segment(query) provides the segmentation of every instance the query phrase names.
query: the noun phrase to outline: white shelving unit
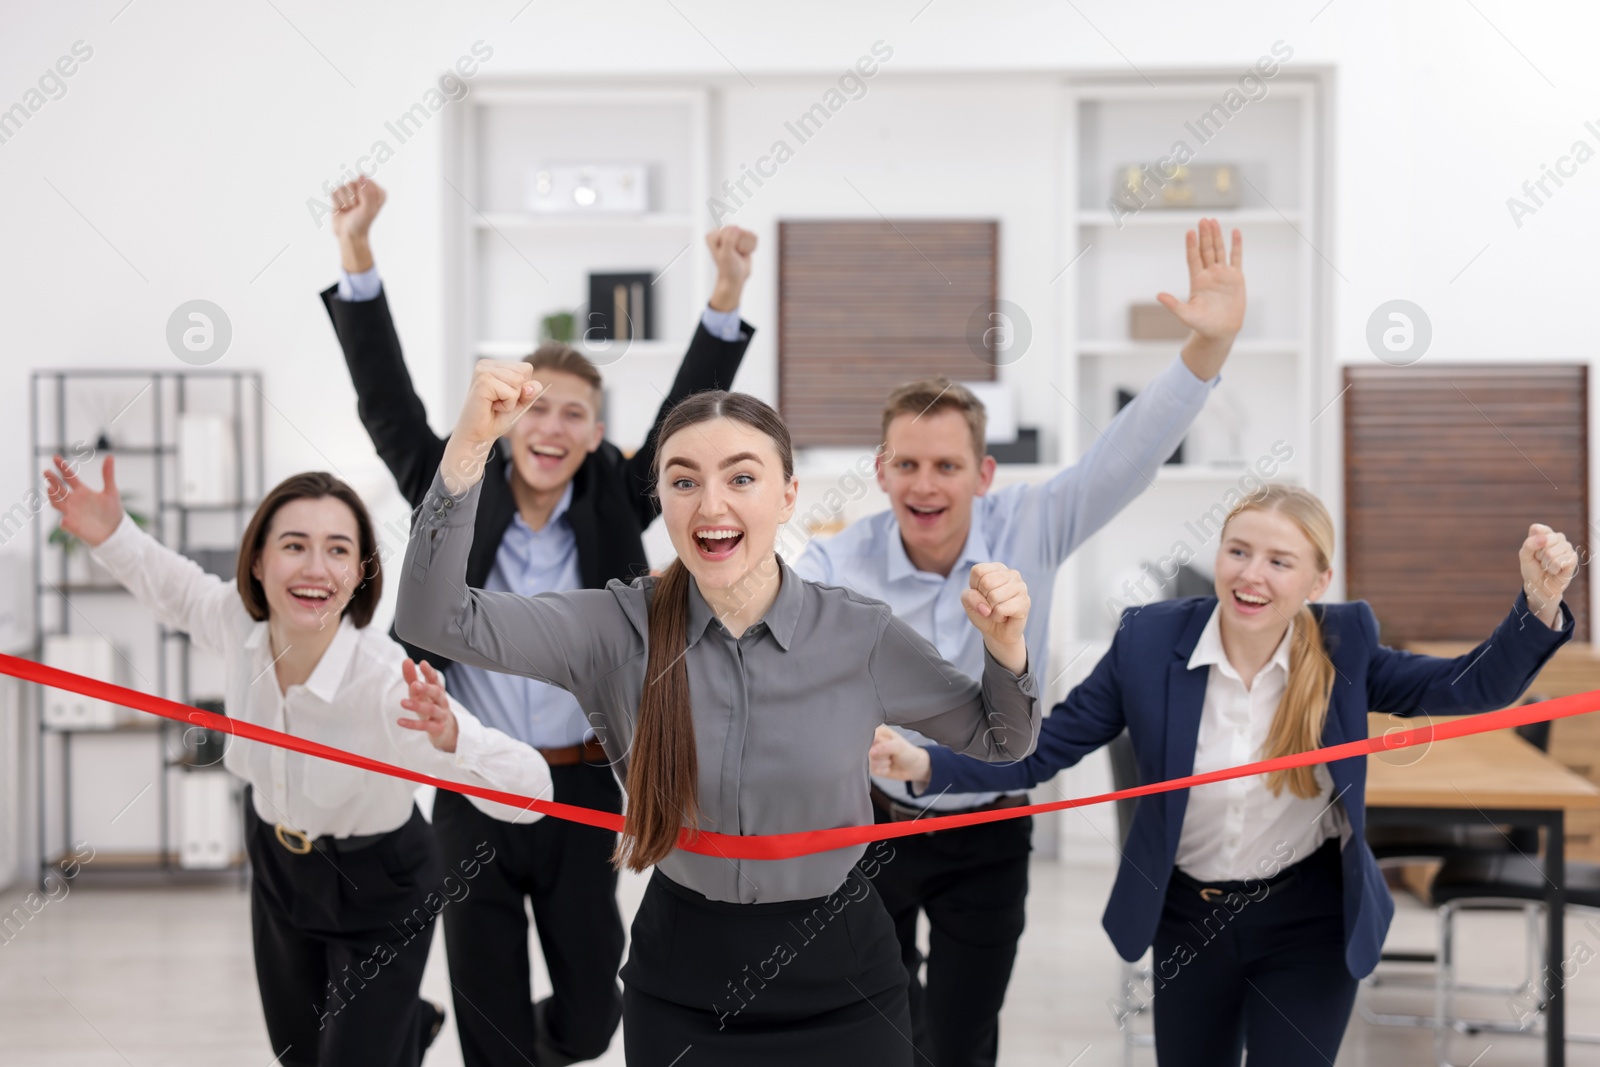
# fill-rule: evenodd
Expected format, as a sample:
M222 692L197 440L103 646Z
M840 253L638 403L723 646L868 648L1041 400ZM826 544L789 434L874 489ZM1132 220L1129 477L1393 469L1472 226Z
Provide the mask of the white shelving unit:
M1185 442L1184 464L1163 466L1153 485L1079 550L1064 570L1072 609L1056 614L1055 654L1109 639L1115 629L1115 601L1130 602L1123 585L1185 544L1200 568L1209 573L1216 539L1201 540L1197 521L1251 473L1251 464L1289 448L1293 458L1279 463L1275 478L1315 486L1320 428L1314 424L1329 356L1318 349L1324 173L1320 150L1318 81L1278 75L1262 98L1247 103L1202 144L1188 124L1237 85L1230 79L1189 79L1150 86L1142 81L1085 79L1068 87L1061 173L1065 176L1062 263L1082 254L1062 289L1063 321L1068 324L1059 438L1073 455L1081 455L1115 414L1117 390L1139 391L1173 360L1182 342L1131 341L1127 325L1129 304L1152 301L1161 289L1182 297L1188 294L1182 235L1204 215L1218 218L1227 244L1233 227L1243 231L1249 301L1246 322L1223 374L1226 386L1215 393ZM1180 139L1193 150L1192 163L1235 163L1241 176L1239 206L1231 211L1150 209L1117 218L1108 206L1117 167L1166 158Z
M541 319L556 312L574 312L581 337L591 271L648 271L652 277L654 337L629 343L578 347L599 366L606 379L605 417L610 438L625 449L640 444L698 321L710 288L704 257L694 254L704 228L696 209L706 201L709 167L708 90L684 86L586 87L503 81L482 86L464 103L447 135L444 198L445 242L448 258L446 306L452 361L464 369L450 381L452 406L460 401L472 358L520 358L537 346ZM535 214L525 209L528 175L543 164L644 163L649 171L649 210L638 214Z
M1188 533L1186 521L1205 513L1281 440L1294 453L1275 476L1310 485L1338 509L1337 486L1317 484L1337 441L1337 410L1315 422L1337 390L1323 338L1327 166L1323 144L1325 86L1318 72L1282 72L1201 146L1187 125L1237 87L1237 73L1219 70L1214 78L1187 75L1158 82L1063 73L1016 92L1051 101L1059 165L1030 218L1055 218L1053 264L1073 264L1053 286L1061 332L1048 331L1051 369L1012 368L1012 383L1048 400L1048 414L1035 402L1027 421L1041 424L1044 464L1003 468L1001 482L1041 479L1081 455L1115 413L1117 388L1139 390L1171 363L1180 344L1132 341L1126 328L1129 303L1153 300L1157 291L1188 292L1182 236L1202 212L1146 209L1116 221L1106 207L1115 167L1165 157L1181 137L1195 147L1194 161L1236 163L1243 180L1237 209L1205 213L1244 231L1251 306L1219 389L1186 442L1184 466L1166 466L1131 505L1063 567L1053 627L1058 662L1067 662L1084 643L1108 640L1114 623L1105 603L1146 561L1157 562L1182 538L1208 569L1215 546ZM734 80L623 83L598 77L590 82L505 81L485 84L451 118L442 204L450 259L445 303L452 358L463 370L449 380L458 404L468 362L479 355L511 359L530 350L543 315L583 305L591 270L651 270L654 277L659 339L592 353L607 377L607 426L618 445L634 446L658 407L710 287L711 265L699 248L713 164L724 174L753 135L749 93ZM530 214L523 200L527 173L542 163L645 162L653 178L649 211L632 217ZM813 209L791 182L756 205L776 204L776 219L840 211L821 187ZM841 478L847 462L804 456L801 510ZM872 486L845 513L848 520L882 505ZM916 141L917 128L896 122L892 109L881 120ZM1002 293L1024 298L1015 273L1002 279ZM880 149L864 143L856 148L871 160ZM912 153L908 170L930 163ZM744 224L770 225L759 213ZM812 166L830 164L814 152Z

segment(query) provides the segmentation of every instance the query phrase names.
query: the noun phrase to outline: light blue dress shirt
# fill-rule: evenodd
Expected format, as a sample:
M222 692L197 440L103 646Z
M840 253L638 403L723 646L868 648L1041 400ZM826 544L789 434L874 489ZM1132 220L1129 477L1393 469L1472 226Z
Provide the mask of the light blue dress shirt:
M985 657L981 635L968 621L960 599L973 564L998 560L1019 571L1027 584L1032 605L1025 631L1031 673L1040 680L1041 698L1050 679L1048 629L1057 569L1071 553L1144 490L1181 441L1218 380L1200 382L1179 357L1116 416L1080 460L1041 484L1008 486L974 499L970 531L963 552L948 576L917 570L908 558L893 511L887 510L854 523L833 537L812 540L793 568L805 579L849 588L887 603L895 614L932 642L942 656L974 679L981 676ZM902 802L944 811L992 802L1000 793L911 797L905 783L875 777L878 787Z
M447 673L447 690L481 719L511 736L541 749L579 745L592 730L575 697L565 690L525 677L453 663ZM574 491L570 483L543 529L535 531L516 513L508 525L483 588L526 596L583 589L578 563L576 540L567 517ZM505 476L512 477L509 464Z

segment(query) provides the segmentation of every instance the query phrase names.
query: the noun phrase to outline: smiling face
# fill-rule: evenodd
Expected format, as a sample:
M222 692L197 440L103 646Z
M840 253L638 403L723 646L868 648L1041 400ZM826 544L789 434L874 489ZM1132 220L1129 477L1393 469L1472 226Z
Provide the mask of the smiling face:
M658 490L664 520L677 555L703 590L727 590L772 559L778 528L792 516L798 484L792 476L786 477L777 446L769 435L734 418L718 417L677 430L661 444Z
M920 569L947 573L965 544L970 528L974 498L985 494L993 481L995 459L975 454L972 429L962 412L948 408L915 415L899 415L891 421L885 434L885 447L878 463L878 484L888 494L909 559Z
M1251 508L1234 515L1225 526L1216 558L1215 591L1223 612L1221 623L1232 632L1281 636L1304 603L1322 596L1332 579L1332 571L1300 526L1280 511Z
M347 504L333 497L298 498L285 503L274 513L251 571L262 588L271 619L291 631L318 631L337 622L363 578L357 517Z
M536 490L548 492L562 489L574 476L588 454L598 448L603 438L604 426L599 420L599 397L591 385L574 374L544 368L535 375L549 386L513 426L508 436L515 475Z

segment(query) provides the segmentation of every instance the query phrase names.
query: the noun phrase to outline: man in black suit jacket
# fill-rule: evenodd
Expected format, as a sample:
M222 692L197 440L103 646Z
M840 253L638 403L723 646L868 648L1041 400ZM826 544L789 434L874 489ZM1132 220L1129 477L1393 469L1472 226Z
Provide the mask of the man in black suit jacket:
M469 1067L569 1064L603 1055L620 1020L621 1000L616 978L624 947L623 927L615 899L614 833L554 819L519 826L487 818L455 793L439 792L432 822L448 870L466 875L467 893L444 910L446 944L464 1062ZM736 314L756 239L748 232L725 226L706 237L719 271L712 298L643 446L629 458L607 440L599 418L601 378L594 366L568 346L548 342L527 358L550 385L489 457L467 573L469 585L524 594L603 586L613 578L628 580L648 570L641 534L659 512L650 491L659 424L673 405L694 392L729 387L754 331ZM410 505L419 506L442 459L446 441L433 431L412 385L368 243L368 231L384 200L383 189L364 178L336 191L333 226L341 251L341 282L322 293L356 388L359 416ZM539 748L551 765L555 801L620 813L621 790L571 695L540 683L450 663L417 648L408 651L445 671L451 692L488 723ZM532 1001L524 900L529 898L554 992L536 1004Z

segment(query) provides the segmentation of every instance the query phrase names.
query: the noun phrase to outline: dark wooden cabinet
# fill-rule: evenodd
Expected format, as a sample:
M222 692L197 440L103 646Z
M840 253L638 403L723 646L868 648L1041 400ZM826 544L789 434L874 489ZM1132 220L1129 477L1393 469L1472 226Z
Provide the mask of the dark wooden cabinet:
M969 319L997 306L998 223L989 220L874 221L782 221L779 228L779 401L798 446L873 446L879 443L880 411L891 390L909 380L941 375L957 380L994 380L996 368L968 346Z
M1575 365L1348 367L1344 373L1345 547L1348 598L1369 600L1381 622L1385 644L1433 640L1482 640L1505 613L1518 588L1517 553L1531 522L1543 522L1568 535L1585 565L1591 556L1588 516L1587 367ZM1588 566L1580 566L1567 594L1580 642L1589 640Z

